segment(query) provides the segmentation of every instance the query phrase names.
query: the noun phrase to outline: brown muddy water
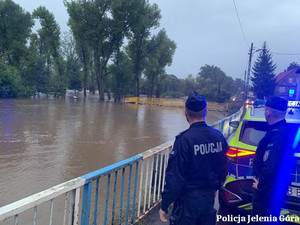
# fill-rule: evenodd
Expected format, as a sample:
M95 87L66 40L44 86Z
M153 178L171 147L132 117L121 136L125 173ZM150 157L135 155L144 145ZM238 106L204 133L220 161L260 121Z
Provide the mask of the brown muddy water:
M40 99L0 99L0 207L53 186L135 155L168 141L172 141L177 134L188 127L182 108L176 108L156 106L127 104L110 102L99 102L96 97L91 97L86 100L68 97L62 100ZM225 116L221 112L208 112L207 123L211 124Z

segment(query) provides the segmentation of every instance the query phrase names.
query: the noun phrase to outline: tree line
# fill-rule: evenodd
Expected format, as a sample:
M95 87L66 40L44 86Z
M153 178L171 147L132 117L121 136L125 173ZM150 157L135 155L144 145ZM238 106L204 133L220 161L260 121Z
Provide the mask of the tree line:
M165 30L160 28L161 11L156 4L150 4L148 0L95 0L91 1L81 0L63 1L69 15L68 24L71 32L61 34L61 30L53 14L41 6L34 10L31 15L11 0L0 0L0 97L29 97L42 93L56 97L65 96L67 89L83 92L85 97L87 92L98 93L100 100L104 100L104 93L106 93L109 99L113 97L117 102L124 96L137 96L144 94L150 97L171 97L175 98L185 96L193 90L201 92L209 101L224 102L229 100L233 96L239 96L244 90L244 81L227 76L219 67L213 65L203 65L196 76L189 75L184 79L178 78L174 75L166 73L165 68L171 65L176 48L176 43L169 38ZM38 29L34 29L35 23L39 24Z
M18 5L11 0L0 1L0 14L1 18L0 25L0 97L30 96L40 93L50 94L57 97L65 95L66 89L83 90L85 97L87 89L94 93L98 90L100 100L104 100L104 92L113 94L116 100L127 94L139 95L142 74L146 82L147 92L151 97L156 92L159 82L165 74L165 67L171 64L176 47L175 42L169 39L165 30L161 29L155 35L153 31L158 29L161 16L157 4L151 4L146 0L125 0L64 1L69 17L70 33L61 35L60 27L55 20L54 15L44 7L39 7L31 14L25 11ZM39 22L40 28L34 32L32 31L35 21Z

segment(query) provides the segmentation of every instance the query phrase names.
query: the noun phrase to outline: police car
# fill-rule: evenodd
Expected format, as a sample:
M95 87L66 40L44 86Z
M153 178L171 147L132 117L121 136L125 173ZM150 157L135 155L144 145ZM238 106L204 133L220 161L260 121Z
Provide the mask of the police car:
M252 186L253 182L254 173L252 168L253 164L253 160L258 143L266 133L268 126L264 116L264 106L253 105L255 106L248 108L243 118L240 122L236 121L231 122L230 126L237 128L234 136L229 143L229 148L227 153L229 173L225 182L219 193L219 202L221 207L232 208L240 210L252 210L252 194L253 190ZM300 154L298 149L294 154L297 159L297 164L295 170L292 175L292 182L289 187L285 204L281 214L299 216L300 220ZM296 131L296 141L300 141L300 101L289 101L286 119L288 125Z

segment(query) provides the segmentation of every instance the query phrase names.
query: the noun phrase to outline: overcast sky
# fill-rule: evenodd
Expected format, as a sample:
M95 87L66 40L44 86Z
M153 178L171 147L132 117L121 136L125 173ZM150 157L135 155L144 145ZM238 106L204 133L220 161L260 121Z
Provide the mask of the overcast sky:
M248 66L250 44L253 42L256 49L260 48L265 40L273 53L273 61L277 64L276 74L285 70L292 61L300 63L300 0L235 0L237 9L245 36L244 38L235 8L234 1L230 0L148 0L152 3L158 4L162 16L160 29L165 28L170 39L174 40L177 46L172 65L167 68L167 73L175 75L180 78L185 78L189 74L196 76L202 66L206 64L218 66L228 75L234 78L244 78L244 73ZM62 0L13 0L27 11L31 12L40 5L44 6L53 13L63 32L69 29L67 25L68 16ZM258 53L254 53L253 63L256 59Z

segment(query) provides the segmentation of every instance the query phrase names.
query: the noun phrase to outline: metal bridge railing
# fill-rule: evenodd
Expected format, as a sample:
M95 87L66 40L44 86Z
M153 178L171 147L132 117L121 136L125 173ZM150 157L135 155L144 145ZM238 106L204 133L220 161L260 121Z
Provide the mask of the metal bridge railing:
M229 126L229 123L233 121L240 121L241 118L244 112L244 107L241 107L239 111L238 111L232 115L222 119L211 125L213 127L216 129L221 131L225 137L226 138L228 138L233 131L232 127Z
M16 225L21 224L50 224L75 225L79 224L83 225L94 224L132 224L148 213L151 209L157 205L160 199L160 193L163 191L165 179L165 170L167 165L169 154L173 146L173 142L168 142L159 146L137 155L122 161L66 182L8 205L4 206L0 208L0 220L1 224L12 224ZM242 109L236 113L213 124L214 127L222 131L224 135L228 136L232 129L226 127L234 119L238 120L243 111Z

